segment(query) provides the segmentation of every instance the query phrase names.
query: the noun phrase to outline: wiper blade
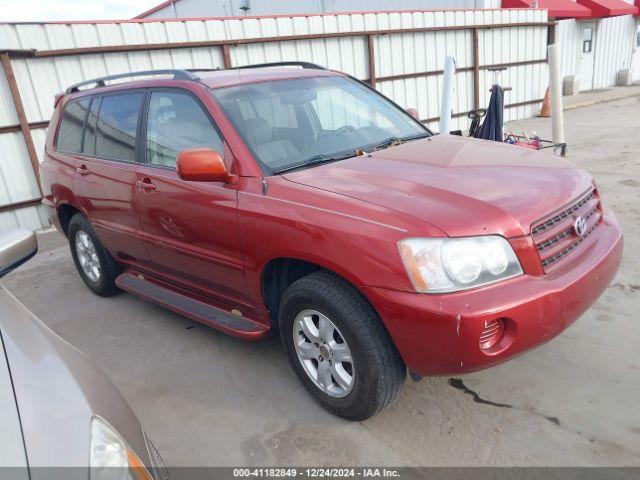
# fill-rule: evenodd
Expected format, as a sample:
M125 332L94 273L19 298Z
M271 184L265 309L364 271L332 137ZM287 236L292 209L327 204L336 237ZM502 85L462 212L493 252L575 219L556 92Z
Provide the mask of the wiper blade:
M424 138L431 136L427 133L423 133L404 137L399 137L393 136L389 137L382 141L382 142L365 147L366 150L371 149L375 151L387 148L394 146L399 145L408 141Z
M278 174L297 169L330 162L337 161L356 156L362 153L357 149L355 150L350 150L346 152L332 155L327 155L321 154L315 155L301 162L274 170L272 174Z

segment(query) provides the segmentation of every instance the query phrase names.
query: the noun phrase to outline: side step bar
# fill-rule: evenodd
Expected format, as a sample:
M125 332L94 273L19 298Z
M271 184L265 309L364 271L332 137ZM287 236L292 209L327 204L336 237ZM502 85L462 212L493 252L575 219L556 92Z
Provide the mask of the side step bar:
M188 296L135 272L126 271L116 278L116 285L123 290L164 307L174 312L228 334L232 336L246 340L257 340L265 336L270 331L268 327L254 321L234 315L214 306Z

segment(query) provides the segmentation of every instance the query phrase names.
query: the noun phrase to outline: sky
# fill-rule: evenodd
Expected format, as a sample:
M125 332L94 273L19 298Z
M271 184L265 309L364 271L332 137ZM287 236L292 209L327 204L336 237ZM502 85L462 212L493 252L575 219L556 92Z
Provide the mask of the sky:
M164 0L0 0L0 22L32 21L77 20L124 19L129 19L161 3Z

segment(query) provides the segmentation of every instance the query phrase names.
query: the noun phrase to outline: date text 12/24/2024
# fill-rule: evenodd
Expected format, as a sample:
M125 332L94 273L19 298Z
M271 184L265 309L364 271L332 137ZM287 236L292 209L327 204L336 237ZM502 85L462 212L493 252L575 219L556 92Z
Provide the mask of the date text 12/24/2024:
M253 477L262 478L294 478L298 477L305 478L400 478L399 470L387 468L323 468L319 467L317 468L246 468L234 469L233 474L233 478L249 478Z

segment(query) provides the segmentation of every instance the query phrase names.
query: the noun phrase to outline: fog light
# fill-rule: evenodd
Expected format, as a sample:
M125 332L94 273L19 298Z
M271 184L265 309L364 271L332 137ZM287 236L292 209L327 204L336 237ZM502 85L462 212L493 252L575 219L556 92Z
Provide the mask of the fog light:
M497 319L490 322L486 323L484 328L480 336L479 342L479 346L481 350L488 350L494 346L502 339L505 329L504 323L502 319Z

